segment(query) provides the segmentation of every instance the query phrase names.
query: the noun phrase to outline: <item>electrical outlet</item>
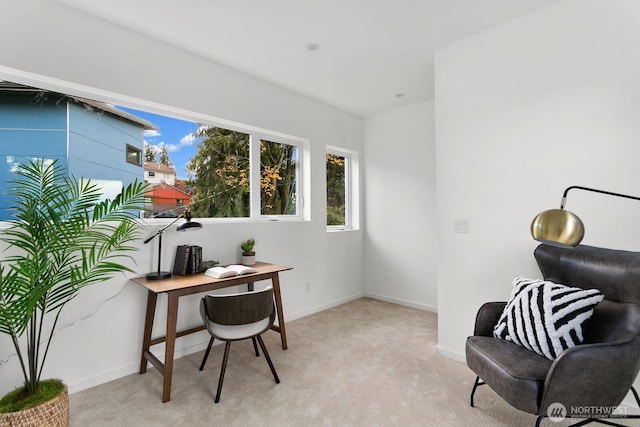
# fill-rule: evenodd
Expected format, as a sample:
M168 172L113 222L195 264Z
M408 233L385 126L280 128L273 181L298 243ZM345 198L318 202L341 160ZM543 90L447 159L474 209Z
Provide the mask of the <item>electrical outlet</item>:
M306 285L306 291L310 291L311 289L311 283L312 282L308 281L304 284Z
M469 220L466 218L455 218L454 221L454 233L468 233L470 232L469 227Z

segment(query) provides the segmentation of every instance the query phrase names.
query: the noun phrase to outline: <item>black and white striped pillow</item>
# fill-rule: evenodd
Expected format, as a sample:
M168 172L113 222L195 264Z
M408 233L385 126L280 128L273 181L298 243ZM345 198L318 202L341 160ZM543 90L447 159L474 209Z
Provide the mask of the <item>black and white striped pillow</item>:
M513 282L514 287L510 299L493 331L495 337L513 342L548 358L552 360L565 350L583 342L583 323L592 316L594 307L605 298L598 289L585 289L570 287L552 282L516 277Z

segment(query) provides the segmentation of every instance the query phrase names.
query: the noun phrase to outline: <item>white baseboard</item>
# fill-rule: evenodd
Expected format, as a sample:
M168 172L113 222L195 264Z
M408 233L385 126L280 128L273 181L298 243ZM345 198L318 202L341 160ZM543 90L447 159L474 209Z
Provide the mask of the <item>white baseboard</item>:
M288 322L301 318L338 306L365 296L365 293L359 293L351 296L340 299L327 304L316 306L310 309L305 310L285 315L285 321Z
M137 362L124 367L82 379L78 381L67 383L68 391L71 394L105 383L139 372L139 360ZM174 355L175 360L187 355L204 350L209 342L208 337L205 341L182 348L176 348ZM164 360L164 350L158 350L153 353L162 361ZM155 370L155 368L148 362L148 369Z
M375 299L409 307L431 312L437 313L437 307L429 305L424 304L420 304L413 302L395 298L373 293L365 292L364 296Z
M437 345L436 348L437 352L443 356L448 358L459 362L466 363L466 358L464 354L457 352L452 351L441 347L441 346Z
M65 382L68 388L68 392L71 394L85 390L101 384L106 383L125 376L138 372L139 368L139 363L136 363L114 370L106 372L79 380L74 382Z

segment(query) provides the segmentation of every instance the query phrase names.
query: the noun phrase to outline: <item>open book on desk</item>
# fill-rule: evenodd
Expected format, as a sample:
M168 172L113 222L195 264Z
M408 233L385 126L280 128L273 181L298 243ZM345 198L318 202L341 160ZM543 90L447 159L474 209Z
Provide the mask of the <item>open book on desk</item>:
M224 278L233 276L253 273L257 273L256 269L248 266L240 265L230 265L226 267L217 266L209 268L203 273L206 275L215 278Z

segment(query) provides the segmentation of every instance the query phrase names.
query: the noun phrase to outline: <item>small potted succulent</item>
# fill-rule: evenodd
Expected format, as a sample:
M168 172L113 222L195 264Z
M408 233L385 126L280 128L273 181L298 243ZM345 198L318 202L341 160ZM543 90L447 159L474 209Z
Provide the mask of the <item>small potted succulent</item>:
M245 265L250 266L254 265L256 261L254 247L256 242L254 238L252 237L241 243L240 248L241 246L242 252L242 264Z

